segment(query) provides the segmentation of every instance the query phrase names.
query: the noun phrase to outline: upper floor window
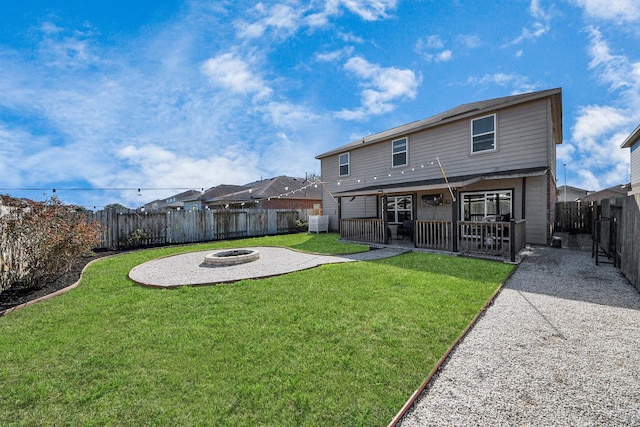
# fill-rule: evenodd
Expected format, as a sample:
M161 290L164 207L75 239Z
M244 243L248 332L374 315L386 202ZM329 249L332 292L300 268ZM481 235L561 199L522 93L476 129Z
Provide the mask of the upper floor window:
M349 153L344 153L339 155L339 174L340 176L344 176L349 175L350 161L350 157Z
M405 166L408 164L408 141L406 137L392 141L392 167Z
M495 123L496 115L492 115L472 120L471 124L472 134L471 149L472 153L495 150L496 148L496 128Z

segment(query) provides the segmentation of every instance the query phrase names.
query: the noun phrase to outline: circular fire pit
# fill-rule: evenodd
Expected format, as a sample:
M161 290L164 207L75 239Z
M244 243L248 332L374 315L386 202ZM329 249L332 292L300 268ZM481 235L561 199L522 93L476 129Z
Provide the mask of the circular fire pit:
M229 266L241 264L257 260L260 256L259 250L249 249L235 249L233 250L225 250L212 253L205 256L204 263L207 266Z

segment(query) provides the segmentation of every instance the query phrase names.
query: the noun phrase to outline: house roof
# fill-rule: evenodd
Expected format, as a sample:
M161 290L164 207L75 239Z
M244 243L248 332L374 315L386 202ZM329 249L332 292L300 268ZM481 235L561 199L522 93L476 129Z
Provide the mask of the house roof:
M336 197L363 196L377 194L381 192L388 194L433 190L464 187L480 181L489 180L515 178L534 176L540 176L547 173L547 167L537 167L535 168L521 169L485 174L481 174L447 177L448 183L442 178L381 185L362 187L362 188L332 193Z
M217 186L209 188L197 197L189 200L198 200L209 201L214 199L217 197L235 192L240 191L246 187L240 185L236 185L222 184Z
M598 202L605 199L624 197L626 197L631 187L629 183L626 184L618 185L611 187L595 192L589 194L583 197L580 197L578 200L582 202Z
M189 190L173 195L166 198L160 199L153 201L144 205L147 208L155 209L180 207L184 205L184 200L191 200L191 198L200 194L200 192L196 190Z
M206 200L210 202L237 202L254 201L278 197L292 199L322 199L322 188L303 178L284 176L280 176L250 183L243 186L240 190Z
M541 99L547 97L551 97L555 139L557 144L562 143L562 103L561 99L562 91L561 87L547 90L521 94L464 104L428 118L403 125L371 135L316 156L319 159L364 146L430 128L484 114L500 109Z
M638 127L627 137L623 143L622 142L621 148L630 148L640 141L640 125L638 125Z

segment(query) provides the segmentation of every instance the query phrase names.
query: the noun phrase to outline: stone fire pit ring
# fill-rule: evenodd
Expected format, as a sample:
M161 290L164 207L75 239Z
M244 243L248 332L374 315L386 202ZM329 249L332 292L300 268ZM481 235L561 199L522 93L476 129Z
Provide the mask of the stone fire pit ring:
M222 250L207 254L204 258L203 266L218 267L230 266L252 262L260 258L260 252L255 249L233 249L231 250Z

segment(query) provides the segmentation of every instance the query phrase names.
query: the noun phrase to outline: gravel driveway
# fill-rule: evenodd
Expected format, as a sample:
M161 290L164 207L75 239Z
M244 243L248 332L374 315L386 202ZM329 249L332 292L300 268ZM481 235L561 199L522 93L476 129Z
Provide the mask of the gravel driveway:
M400 426L542 426L559 425L582 426L640 426L640 295L621 274L619 270L607 263L596 266L589 251L564 248L533 247L493 303L451 355L447 362L400 422Z

